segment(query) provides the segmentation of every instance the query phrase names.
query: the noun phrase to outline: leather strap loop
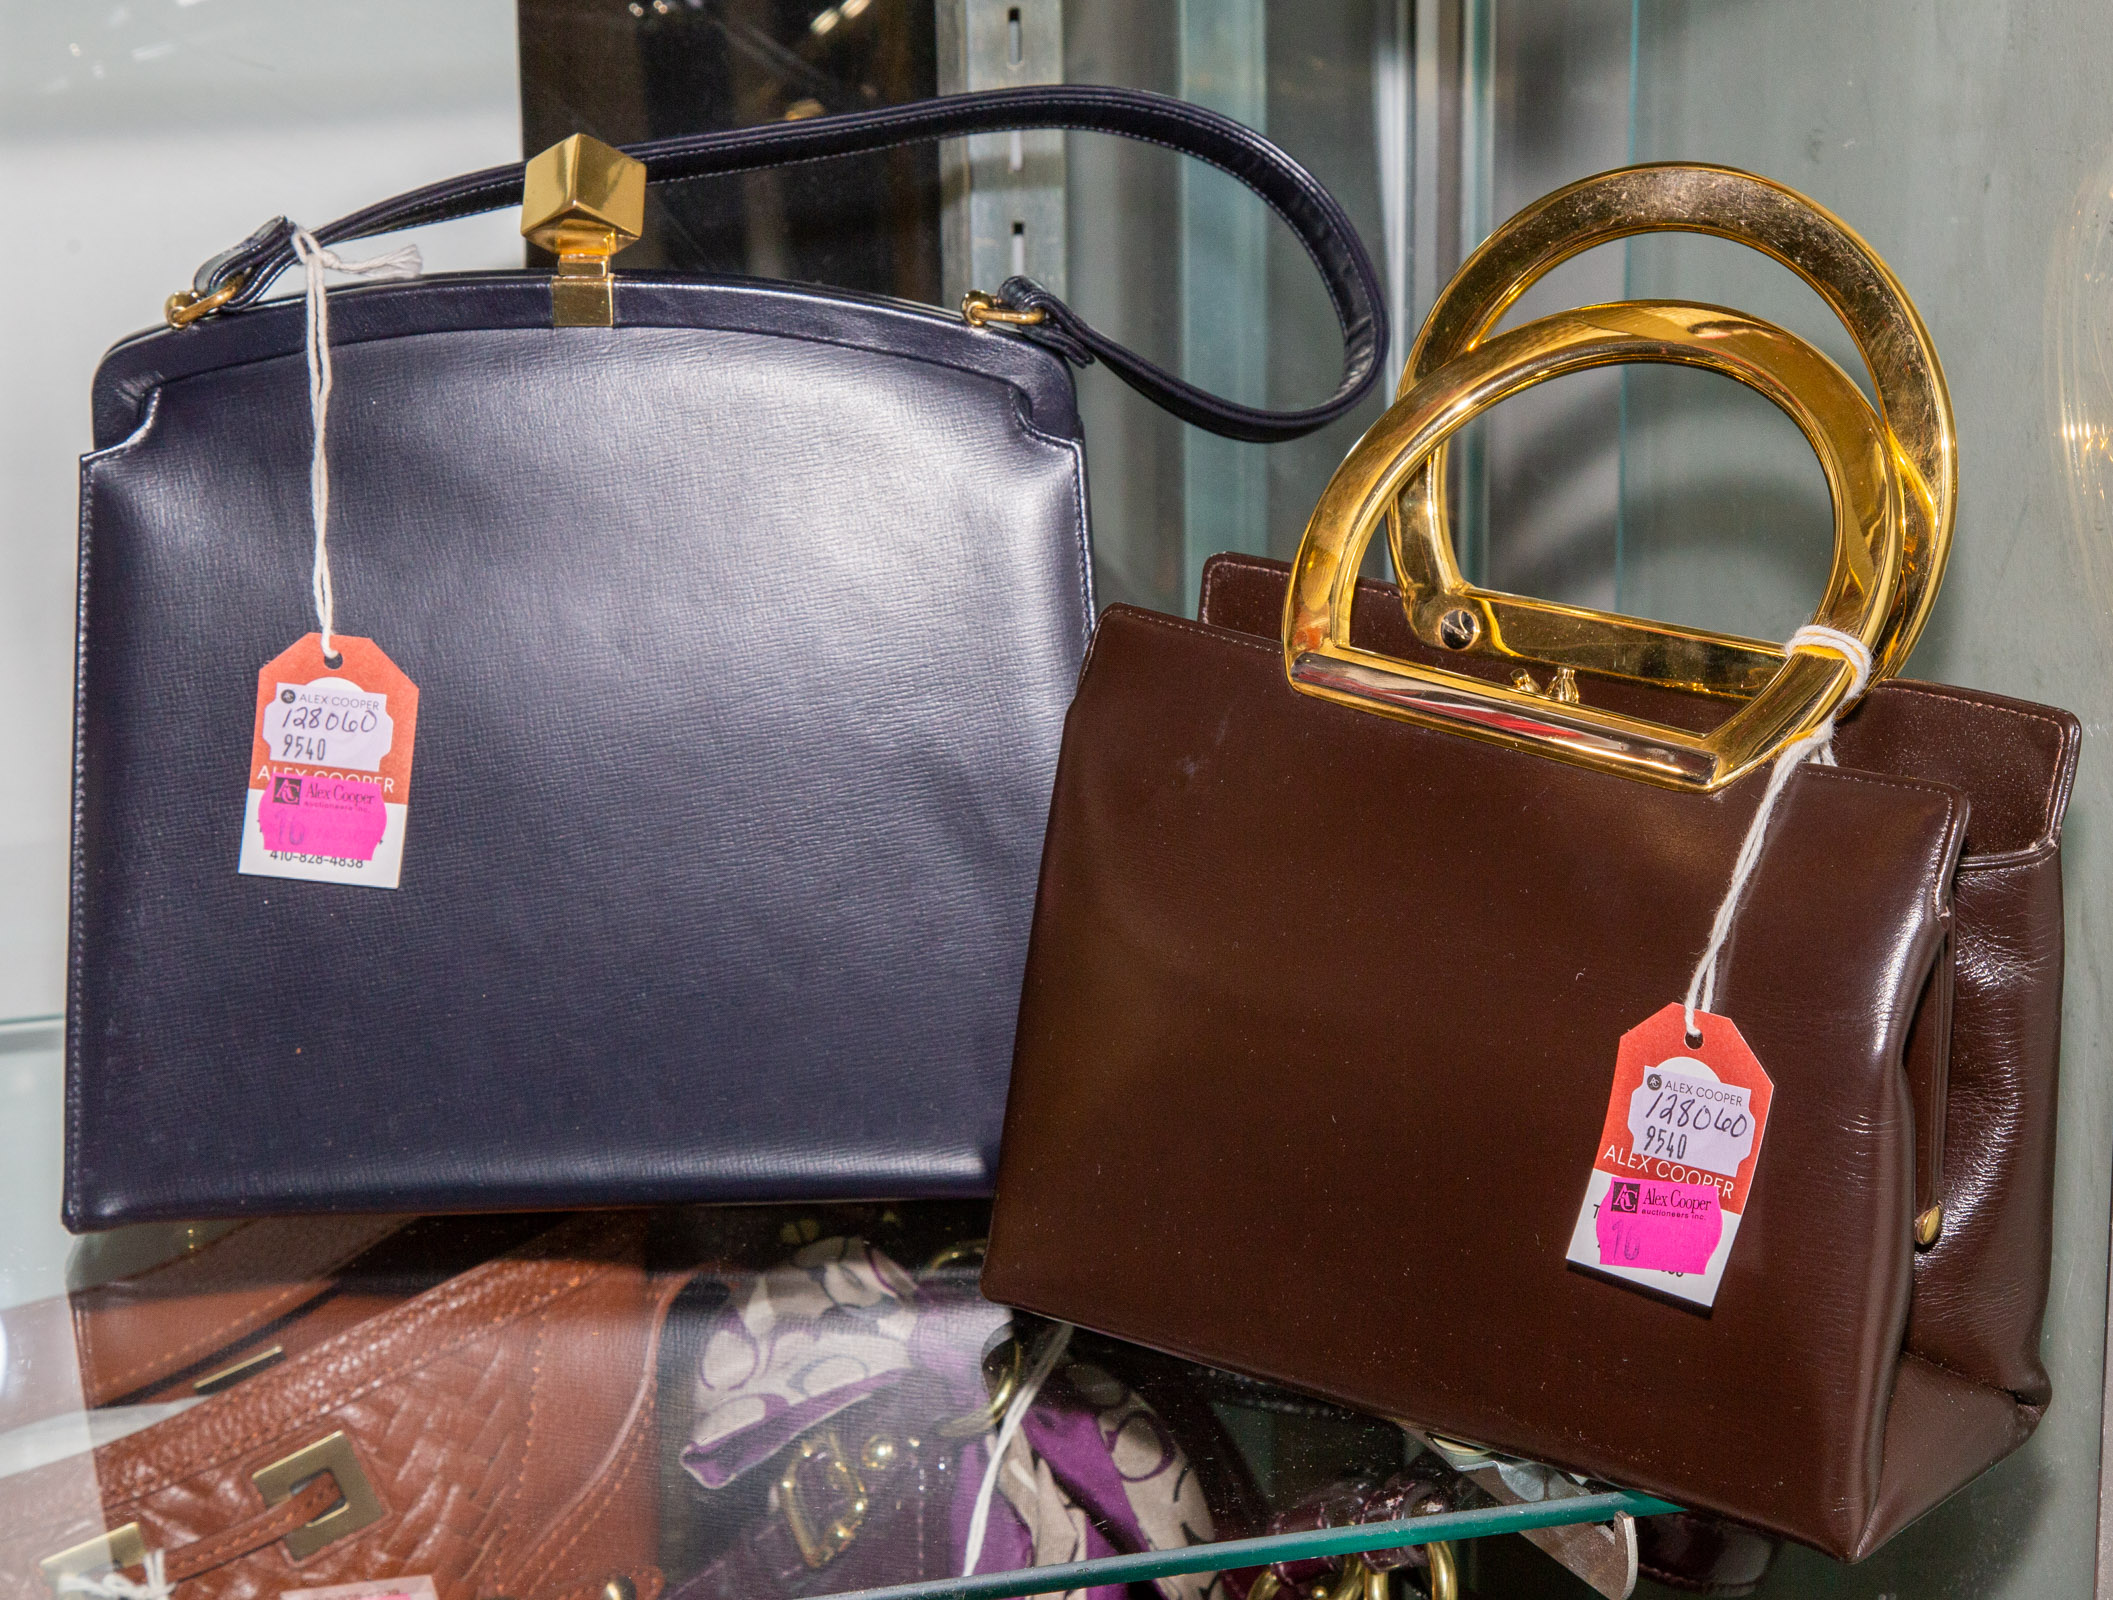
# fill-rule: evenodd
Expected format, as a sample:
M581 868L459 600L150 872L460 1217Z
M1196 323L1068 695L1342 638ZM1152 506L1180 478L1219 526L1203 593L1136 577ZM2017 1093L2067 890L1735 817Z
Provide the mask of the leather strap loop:
M1379 278L1349 218L1333 195L1278 146L1231 118L1173 98L1118 88L1080 85L983 91L852 113L657 140L625 148L646 166L651 185L863 153L911 143L985 133L1047 129L1099 132L1156 143L1218 168L1248 187L1288 225L1319 269L1342 331L1345 361L1337 391L1320 405L1288 412L1252 407L1209 394L1100 334L1055 296L1024 278L1008 279L1003 295L1010 307L1045 311L1042 326L1005 326L1002 332L1043 344L1079 365L1098 358L1127 383L1181 419L1227 437L1268 443L1302 436L1348 413L1374 384L1387 348L1388 326ZM515 164L483 170L406 193L313 231L326 246L519 204L524 167ZM291 224L281 217L201 267L193 285L201 298L240 282L219 315L255 303L294 261Z
M181 1583L272 1545L329 1512L342 1498L334 1479L321 1475L283 1502L246 1518L213 1535L176 1548L168 1556L164 1574L171 1583Z

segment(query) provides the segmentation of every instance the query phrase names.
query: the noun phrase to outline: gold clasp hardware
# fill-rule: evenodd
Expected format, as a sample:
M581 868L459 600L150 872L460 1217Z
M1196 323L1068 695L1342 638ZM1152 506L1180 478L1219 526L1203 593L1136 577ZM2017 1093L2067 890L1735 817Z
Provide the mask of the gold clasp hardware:
M642 234L646 170L643 163L587 135L575 134L537 155L525 165L521 234L559 258L552 284L553 326L614 326L614 301L609 259Z
M1030 326L1042 324L1046 319L1046 312L1041 307L1022 312L1011 308L991 294L980 290L971 290L962 298L961 311L964 320L974 327L982 327L989 323Z
M291 1560L300 1561L340 1539L380 1520L386 1512L358 1461L348 1436L340 1430L251 1474L267 1506L281 1505L315 1478L325 1475L332 1477L341 1502L312 1521L286 1535L283 1544Z
M201 296L193 290L183 290L169 296L164 307L165 321L173 328L185 327L212 314L228 303L241 290L248 273L240 273L207 295Z
M105 1568L130 1568L145 1562L146 1550L140 1525L136 1520L43 1559L39 1568L44 1579L56 1593L68 1578L88 1575Z

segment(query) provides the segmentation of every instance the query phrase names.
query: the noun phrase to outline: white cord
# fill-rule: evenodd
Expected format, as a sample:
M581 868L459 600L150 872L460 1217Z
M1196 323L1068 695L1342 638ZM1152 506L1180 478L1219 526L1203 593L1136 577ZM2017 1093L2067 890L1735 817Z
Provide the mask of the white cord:
M144 1556L144 1581L136 1581L115 1570L100 1579L78 1574L69 1575L59 1583L59 1593L94 1596L101 1600L169 1600L176 1586L165 1578L165 1552L155 1549Z
M1069 1323L1057 1324L1028 1368L1004 1415L990 1449L989 1459L976 1496L966 1540L963 1576L973 1576L980 1559L1001 1466L1040 1390L1065 1353L1074 1329Z
M1871 679L1872 659L1868 648L1857 637L1826 625L1810 624L1798 629L1786 644L1786 652L1817 648L1844 656L1853 670L1852 682L1833 713L1811 733L1783 748L1772 765L1760 804L1750 824L1734 864L1729 887L1716 912L1707 945L1695 969L1685 997L1684 1012L1687 1040L1697 1040L1696 1012L1712 1010L1719 957L1729 937L1739 901L1757 865L1776 803L1796 767L1811 756L1821 765L1834 765L1831 747L1836 715L1857 702Z
M307 229L296 229L290 241L306 275L306 354L309 373L313 439L311 492L314 547L312 589L325 661L333 655L334 600L326 547L329 497L326 433L328 405L332 387L328 302L323 274L332 271L375 281L415 278L422 270L422 256L414 243L379 256L351 263L322 247Z

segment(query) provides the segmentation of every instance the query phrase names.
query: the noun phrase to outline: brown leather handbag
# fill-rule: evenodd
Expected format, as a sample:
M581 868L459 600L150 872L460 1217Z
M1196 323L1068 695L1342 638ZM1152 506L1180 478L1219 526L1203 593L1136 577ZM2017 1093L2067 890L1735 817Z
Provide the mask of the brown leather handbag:
M2047 1285L2061 953L2059 839L2079 738L2073 717L1985 693L1893 680L1933 602L1952 525L1951 415L1933 350L1900 285L1844 224L1774 183L1717 168L1651 167L1603 175L1552 195L1499 230L1441 296L1412 357L1403 394L1337 472L1292 566L1222 557L1208 573L1201 623L1113 607L1102 619L1066 729L1029 959L985 1288L991 1298L1306 1390L1442 1434L1636 1488L1855 1560L2024 1441L2049 1398L2036 1347ZM1707 366L1762 390L1798 422L1822 459L1836 507L1836 564L1816 620L1853 641L1793 650L1485 592L1462 582L1444 531L1443 441L1475 413L1545 376L1633 359ZM1774 1084L1741 1220L1710 1305L1662 1295L1568 1259L1606 1121L1619 1039L1687 990L1781 750L1810 747L1838 715L1832 765L1789 765L1716 964L1712 1015L1731 1018ZM1879 407L1801 340L1722 308L1625 302L1492 331L1531 280L1592 243L1664 226L1723 234L1784 259L1831 302L1866 354ZM1401 588L1356 580L1368 541L1387 524ZM1425 1203L1389 1203L1404 1180Z
M504 1595L524 1600L652 1600L658 1595L655 1357L667 1309L685 1280L644 1270L644 1217L621 1213L549 1227L529 1219L321 1219L250 1223L193 1258L8 1323L56 1360L69 1333L78 1346L87 1403L195 1404L92 1452L0 1479L0 1598L45 1600L70 1576L143 1582L150 1551L184 1600L261 1600L290 1590L428 1575L441 1600Z

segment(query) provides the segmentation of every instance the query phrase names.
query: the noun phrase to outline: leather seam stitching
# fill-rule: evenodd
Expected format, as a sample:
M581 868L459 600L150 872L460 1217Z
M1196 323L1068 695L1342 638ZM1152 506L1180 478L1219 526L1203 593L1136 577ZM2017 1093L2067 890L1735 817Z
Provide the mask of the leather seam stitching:
M561 1561L615 1498L616 1492L645 1456L657 1410L657 1377L661 1340L674 1301L688 1282L684 1279L662 1294L648 1296L650 1322L640 1360L641 1376L617 1439L604 1459L614 1456L623 1463L609 1485L600 1476L559 1510L560 1525L529 1546L522 1562L524 1571L528 1560L536 1559L546 1567ZM567 1527L572 1529L564 1544L547 1556L543 1556L543 1544Z
M1913 1360L1943 1373L1969 1386L2005 1396L2021 1408L2026 1404L2015 1392L1964 1371L1946 1362L1920 1351L1904 1341L1901 1360Z
M657 1401L649 1396L622 1443L623 1463L611 1482L595 1485L595 1492L573 1518L565 1541L542 1560L550 1567L558 1566L591 1530L592 1525L630 1479L646 1455L643 1441L655 1418Z
M510 1477L511 1489L507 1496L508 1509L497 1544L510 1544L519 1527L523 1509L520 1505L520 1487L525 1479L527 1464L532 1457L544 1399L543 1378L548 1356L547 1327L540 1316L533 1333L534 1353L529 1365L529 1393L521 1446L514 1454L513 1469Z
M85 850L88 628L96 460L83 459L80 472L82 490L78 524L75 672L69 865L68 1001L64 1043L66 1140L63 1185L67 1208L78 1212L82 1198L78 1163L81 1158L81 1024L86 962L86 854Z
M107 1388L107 1395L112 1398L127 1394L158 1373L173 1374L190 1365L199 1356L230 1342L237 1330L247 1327L253 1332L275 1321L304 1302L298 1300L276 1303L277 1309L260 1317L252 1313L236 1315L166 1352L165 1358L148 1357L136 1361L111 1380ZM104 1392L104 1386L98 1385L98 1392Z
M1082 640L1090 640L1095 623L1091 533L1084 444L1082 438L1069 446L1072 460L1071 480L1075 507L1074 543L1069 555L1076 560L1076 585L1081 606ZM1073 686L1075 691L1077 677L1074 673Z
M1958 870L1959 874L1991 874L2020 871L2041 865L2060 856L2061 846L2058 841L2044 840L2018 850L1998 852L1963 857Z
M335 1498L310 1511L306 1502L319 1499L320 1481L285 1502L244 1518L214 1534L181 1546L170 1552L181 1574L176 1581L185 1581L247 1556L262 1552L329 1509Z
M1975 712L1997 718L2007 717L2052 728L2065 751L2069 743L2067 725L2059 718L2044 712L2015 705L1997 706L1974 702ZM2054 813L2063 784L2061 770L2066 763L2060 763L2041 796L2041 827L2043 835L2051 831L2055 824ZM1908 682L1887 679L1888 692L1924 700L1940 700L1954 705L1961 704Z
M1273 640L1264 640L1220 625L1204 624L1138 607L1123 607L1123 617L1159 627L1193 634L1211 640L1234 644L1263 653L1281 655L1281 643Z

